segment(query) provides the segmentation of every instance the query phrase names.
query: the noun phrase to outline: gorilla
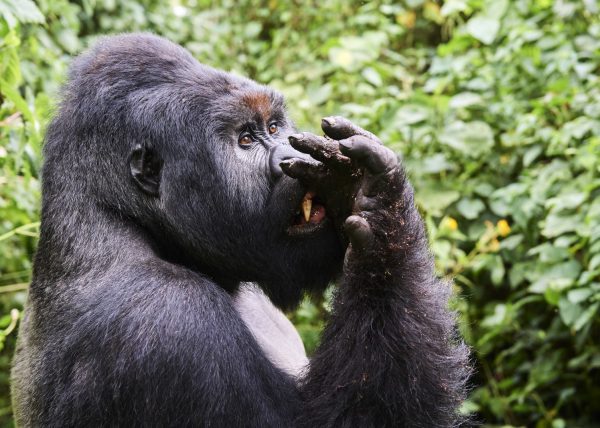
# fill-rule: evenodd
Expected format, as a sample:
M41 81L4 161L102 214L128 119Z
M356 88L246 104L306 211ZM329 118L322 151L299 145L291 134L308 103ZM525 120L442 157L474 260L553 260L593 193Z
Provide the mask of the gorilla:
M104 37L73 62L58 111L48 129L44 147L42 225L31 285L12 371L12 394L17 425L27 427L450 427L462 423L457 408L464 398L469 367L467 349L457 333L455 315L447 309L450 285L436 279L423 223L413 202L413 191L397 156L371 134L339 116L322 119L323 136L297 132L286 112L283 96L268 87L198 63L186 50L162 38L144 33ZM308 360L295 330L280 311L295 307L304 293L322 291L330 281L337 281L330 314L316 353Z

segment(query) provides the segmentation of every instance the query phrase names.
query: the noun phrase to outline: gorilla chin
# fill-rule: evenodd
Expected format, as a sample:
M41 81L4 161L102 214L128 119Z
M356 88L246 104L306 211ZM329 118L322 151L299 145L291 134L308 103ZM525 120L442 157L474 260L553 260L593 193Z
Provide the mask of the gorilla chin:
M314 292L322 291L341 271L344 250L341 238L334 226L334 221L328 216L325 204L313 190L307 190L298 181L283 176L274 188L272 201L266 214L267 218L279 220L275 223L267 222L266 226L272 233L266 232L262 235L268 240L262 247L265 251L270 268L256 271L257 275L248 280L256 281L276 305L285 309L291 309L300 301L303 291ZM278 197L279 194L288 195L287 198ZM287 206L281 206L281 200Z

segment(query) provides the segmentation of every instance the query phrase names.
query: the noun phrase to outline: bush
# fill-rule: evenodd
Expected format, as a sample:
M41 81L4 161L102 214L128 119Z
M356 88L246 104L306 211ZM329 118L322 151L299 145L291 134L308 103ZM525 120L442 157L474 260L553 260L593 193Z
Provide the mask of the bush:
M6 426L11 426L7 368L14 348L14 330L24 299L38 227L40 143L71 56L84 48L96 35L129 31L153 31L184 45L201 61L272 85L283 91L299 128L315 131L322 115L343 114L373 131L405 158L430 235L440 274L454 277L464 336L473 347L477 371L472 394L461 410L489 423L546 427L592 424L600 415L600 339L597 334L600 318L600 97L600 16L596 2L533 0L449 0L443 3L429 0L354 2L327 0L308 7L289 0L251 1L222 1L214 8L209 1L51 0L1 0L0 15L0 315L0 342L6 346L0 355L0 414ZM315 348L328 299L304 302L293 317L311 350Z

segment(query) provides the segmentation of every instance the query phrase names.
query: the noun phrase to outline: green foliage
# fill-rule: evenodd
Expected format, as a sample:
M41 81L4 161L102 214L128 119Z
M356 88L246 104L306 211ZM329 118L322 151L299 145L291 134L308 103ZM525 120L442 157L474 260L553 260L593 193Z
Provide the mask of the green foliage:
M401 153L408 168L429 230L440 273L455 279L463 333L473 348L477 372L471 397L462 410L490 424L558 427L590 424L600 416L596 403L600 402L600 221L600 16L597 1L505 0L423 0L356 2L333 0L305 3L286 0L256 1L160 0L0 0L0 343L6 347L0 354L0 419L11 426L8 392L8 364L14 348L14 329L30 275L39 211L39 175L41 140L72 54L79 52L97 35L130 31L154 31L186 46L200 61L244 75L279 88L285 94L298 128L316 131L322 115L343 114L378 134L389 146ZM305 301L293 317L310 350L316 346L328 300Z

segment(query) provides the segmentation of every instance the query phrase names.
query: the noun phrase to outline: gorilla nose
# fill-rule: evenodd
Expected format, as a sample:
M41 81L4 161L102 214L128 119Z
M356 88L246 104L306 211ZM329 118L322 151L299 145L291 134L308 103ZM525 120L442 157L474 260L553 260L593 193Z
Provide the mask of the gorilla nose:
M280 162L290 159L301 159L312 162L316 162L313 158L306 154L296 150L288 144L282 144L273 147L270 152L269 162L269 166L272 174L277 178L281 177L284 174L280 166Z

